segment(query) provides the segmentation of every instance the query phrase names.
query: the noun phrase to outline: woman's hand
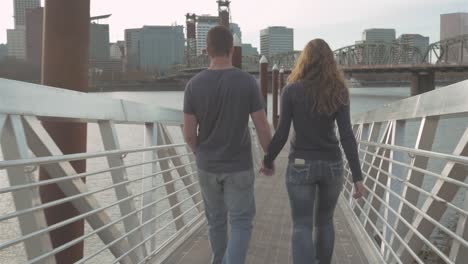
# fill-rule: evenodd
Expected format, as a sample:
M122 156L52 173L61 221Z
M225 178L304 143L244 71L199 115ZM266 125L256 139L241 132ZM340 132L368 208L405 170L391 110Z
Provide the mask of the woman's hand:
M362 181L359 181L354 183L354 187L353 198L358 199L362 198L365 192L365 188Z
M262 174L266 176L273 176L273 175L275 171L275 168L273 163L272 168L266 168L265 165L262 165L262 168L260 170L260 174Z

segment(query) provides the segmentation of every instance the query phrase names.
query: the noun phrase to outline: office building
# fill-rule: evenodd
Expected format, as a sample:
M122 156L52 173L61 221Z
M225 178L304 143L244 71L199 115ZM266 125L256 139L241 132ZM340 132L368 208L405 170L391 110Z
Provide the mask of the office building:
M468 34L468 13L452 13L450 14L442 14L440 18L440 36L441 40L452 38L462 35Z
M183 26L144 26L139 33L138 49L139 59L139 68L143 71L156 74L161 74L168 70L171 66L184 63L184 59L185 41L184 37Z
M7 29L7 36L8 56L11 57L22 60L27 60L26 47L26 14L28 9L35 9L40 7L40 0L14 0L14 29Z
M0 44L0 62L5 58L8 56L8 52L7 45L5 44Z
M257 48L252 46L252 44L242 44L242 55L245 56L255 56L259 55L258 50Z
M440 36L441 40L453 38L462 35L468 34L468 13L452 13L450 14L442 14L440 20ZM448 63L459 63L461 59L462 55L461 51L461 43L459 44L452 44L448 50L447 57ZM465 51L463 54L463 62L468 62L468 52Z
M260 45L261 55L269 56L273 56L273 55L282 53L291 52L294 50L294 34L292 28L283 27L279 26L269 27L260 31Z
M26 51L25 30L24 28L22 29L7 29L7 40L8 52L8 56L11 57L21 60L26 60Z
M375 28L371 28L363 31L361 40L355 42L358 47L355 52L358 59L361 63L370 65L381 64L386 64L386 55L389 47L391 47L386 44L392 44L396 43L396 33L395 29ZM405 56L405 60L409 57Z
M122 60L125 56L125 41L118 41L115 43L110 43L110 59L113 60Z
M426 37L419 34L403 34L396 40L399 45L400 52L399 63L409 64L416 63L422 60L422 56L424 56L429 45L429 37Z
M217 16L203 15L197 17L196 32L196 36L197 44L196 42L197 51L197 55L206 54L206 39L208 31L213 27L219 25L219 17Z
M230 29L233 35L236 34L238 36L240 41L242 42L242 33L240 27L237 23L230 23Z
M22 28L26 27L26 13L27 9L34 9L40 7L40 0L14 0L14 11L15 29Z
M134 29L126 29L125 32L125 71L134 71L139 69L139 40L141 29L142 28L136 28Z
M89 57L90 60L95 60L106 61L110 60L110 52L109 45L110 47L109 34L109 24L99 24L92 22L90 25L90 34Z
M396 33L395 29L374 28L370 29L368 29L364 30L362 36L362 40L368 42L372 43L379 42L393 43L395 41L396 37Z
M418 48L421 53L425 52L430 43L430 41L429 37L426 37L419 34L403 34L397 39L397 43L401 45L404 45Z
M26 14L26 57L28 62L34 65L39 66L41 65L42 57L43 35L43 19L44 9L41 7L31 9L27 9Z

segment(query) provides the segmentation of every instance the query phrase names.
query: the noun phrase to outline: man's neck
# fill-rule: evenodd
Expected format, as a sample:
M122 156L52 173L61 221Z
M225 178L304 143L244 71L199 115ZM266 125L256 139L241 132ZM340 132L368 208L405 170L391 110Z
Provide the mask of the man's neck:
M229 69L233 68L232 62L230 58L228 57L212 57L210 60L210 64L209 69L212 70L218 70Z

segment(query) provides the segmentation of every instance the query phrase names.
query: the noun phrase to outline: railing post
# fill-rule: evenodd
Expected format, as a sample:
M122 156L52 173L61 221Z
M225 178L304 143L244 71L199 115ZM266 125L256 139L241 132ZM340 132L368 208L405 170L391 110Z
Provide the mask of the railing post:
M390 162L388 172L389 176L387 180L387 186L388 190L392 190L396 193L401 194L402 190L402 182L404 179L404 172L405 168ZM405 140L406 120L396 120L394 122L392 135L391 140L391 145L396 146L404 146ZM385 197L385 202L387 203L388 207L386 207L384 213L384 217L392 228L396 221L397 217L391 213L389 208L396 210L398 210L399 205L401 202L398 198L393 195L390 195L389 191L387 191ZM392 150L390 153L390 160L404 163L406 159L407 155L401 152ZM385 240L391 245L391 242L394 237L390 229L387 225L383 225L383 235ZM382 254L387 262L390 262L388 258L389 258L391 253L390 250L382 248ZM397 180L390 177L390 175L394 176L399 178L401 180Z
M148 147L157 145L157 124L153 123L145 123L145 146ZM154 205L149 207L142 210L142 223L143 223L156 216L156 205ZM142 191L144 192L148 189L155 188L158 184L156 179L157 177L155 174L155 176L143 179L142 182ZM156 194L156 190L144 194L142 198L142 207L155 201L157 197ZM147 165L143 169L143 175L146 176L157 173L158 171L158 167L157 162L153 162ZM156 225L150 224L143 227L143 235L144 239L150 236L156 232ZM157 150L146 152L144 154L144 161L149 162L157 159ZM153 236L149 242L149 252L153 252L156 248L156 237Z
M259 68L260 77L259 75L260 81L260 87L263 97L265 106L265 110L268 116L268 61L266 57L262 56L259 63L260 63L260 70Z
M272 86L273 106L273 125L275 129L277 128L278 124L278 117L279 119L278 112L278 101L279 81L279 69L276 63L273 67L272 72Z
M44 39L43 54L42 83L46 85L85 92L88 88L88 57L90 13L90 0L71 1L47 0L45 4L44 17ZM44 126L64 154L86 152L87 125L83 123L44 122ZM84 221L78 221L50 232L54 248L80 237L84 234ZM77 210L69 203L45 209L46 218L49 225L61 222L77 215ZM58 263L74 263L83 257L83 243L81 242L57 254L56 258ZM39 187L42 203L50 202L64 197L63 193L56 184ZM86 171L86 161L72 161L72 165L78 173ZM46 171L41 168L40 173L40 180L45 180L50 178Z
M6 160L13 160L30 158L29 151L23 126L20 116L11 116L7 119L5 115L0 115L0 131L1 149ZM52 251L52 245L48 232L24 241L24 247L28 260L30 260ZM43 210L38 210L31 214L25 214L18 217L21 233L25 235L47 228L47 224ZM40 198L37 189L25 189L11 193L15 205L16 211L26 210L40 205ZM28 172L26 167L13 167L7 169L7 173L10 186L15 186L29 184L35 181L32 173ZM54 256L50 256L39 263L50 264L56 263Z

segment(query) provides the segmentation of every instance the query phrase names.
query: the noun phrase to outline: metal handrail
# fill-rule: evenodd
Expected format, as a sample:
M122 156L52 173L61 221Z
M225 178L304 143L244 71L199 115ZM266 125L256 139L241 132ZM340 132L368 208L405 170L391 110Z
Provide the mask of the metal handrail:
M60 156L42 157L27 159L16 160L0 161L0 169L6 169L12 167L29 166L33 165L35 166L51 164L63 162L67 162L81 160L104 157L116 155L125 155L134 153L152 151L186 146L186 144L170 144L172 145L156 146L130 149L116 150L105 151L93 153L89 153L69 154Z
M410 154L426 157L431 158L436 158L454 162L462 164L468 165L468 157L460 156L432 151L423 150L410 148L401 146L385 144L382 144L365 141L360 140L358 143L363 145L377 147L395 151L404 152Z
M117 262L134 263L151 259L159 250L163 250L182 235L187 236L196 231L202 221L204 212L198 180L194 178L197 174L193 155L186 144L173 142L169 126L176 127L180 134L183 115L181 111L64 90L38 85L0 79L2 89L0 96L0 143L15 141L24 154L16 159L0 160L0 173L6 172L11 184L0 188L0 195L13 195L16 211L0 214L0 222L18 222L22 233L0 241L0 254L7 251L16 255L16 250L24 248L27 259L24 263L54 263L55 255L81 242L87 243L99 237L104 243L103 247L86 255L79 263L97 260L107 249ZM50 119L74 122L96 123L100 126L103 142L114 142L115 149L104 143L104 151L63 155L38 120ZM158 131L145 137L150 141L143 147L120 148L114 124L140 124L144 131ZM50 241L50 232L85 218L93 229L53 249ZM80 213L68 219L46 226L44 211L70 201ZM103 169L78 173L70 166L70 162L80 160L86 161L98 158L106 158L109 166ZM64 191L65 197L41 204L37 188L55 183ZM117 194L104 205L100 205L96 196L112 190ZM39 180L34 175L39 167L46 169L51 179ZM88 183L110 177L113 182L88 189ZM125 156L132 153L142 153L143 159L126 164ZM17 157L12 146L0 145L0 150L8 157ZM164 229L156 229L156 224L167 228L175 223L178 229L166 235L159 235ZM48 100L26 103L29 96L39 93ZM135 169L144 168L140 176L128 178L127 170L131 168ZM88 104L102 104L102 111L89 111ZM44 102L52 100L70 106L64 110L60 106ZM28 157L23 150L29 150L40 157ZM120 211L116 219L111 219L109 214ZM156 215L155 206L162 206L163 210ZM116 224L123 224L124 230L116 229ZM15 133L3 133L6 127ZM32 199L25 205L20 199ZM19 193L28 193L29 196L19 197ZM33 244L29 242L38 239L42 242ZM150 246L156 242L156 251ZM22 242L25 247L15 247ZM80 179L88 178L87 184ZM25 179L20 181L11 181L18 178ZM25 169L33 166L34 171Z
M75 174L77 175L68 176L56 179L41 180L41 181L34 183L21 185L17 185L13 187L0 188L0 194L10 192L21 190L23 189L34 188L46 185L57 183L64 181L84 178L86 177L93 176L104 173L109 172L140 166L150 164L157 163L157 162L170 160L174 158L179 158L188 156L194 153L189 153L163 158L155 159L150 161L137 163L128 165L118 166L106 169L89 172Z

